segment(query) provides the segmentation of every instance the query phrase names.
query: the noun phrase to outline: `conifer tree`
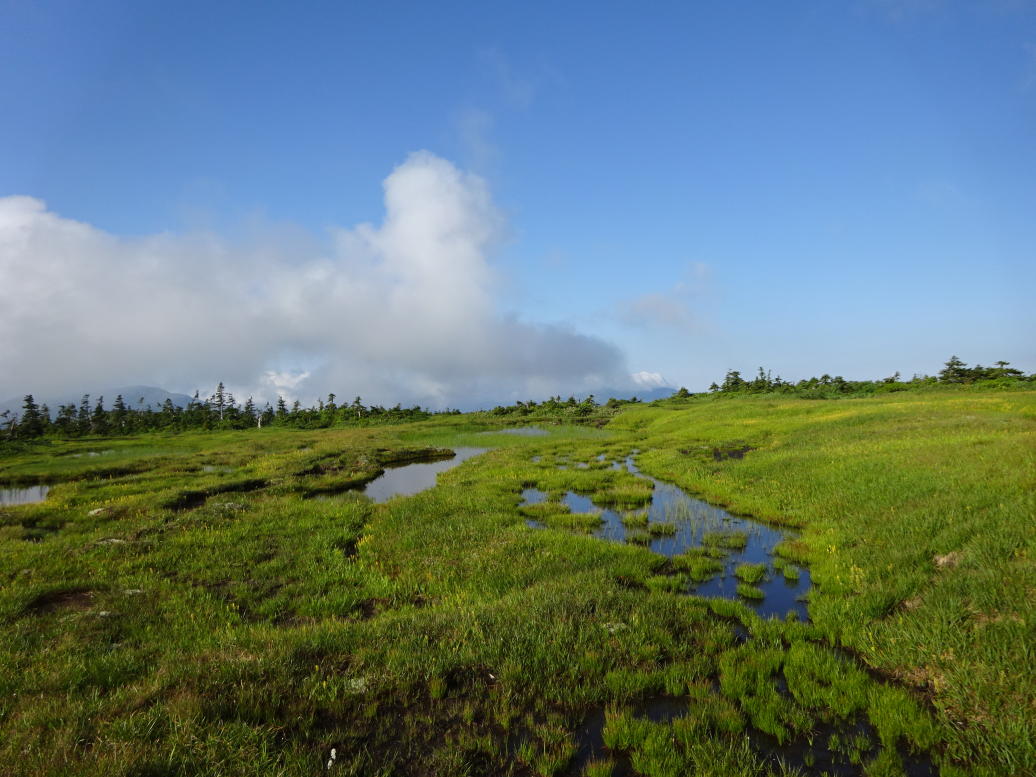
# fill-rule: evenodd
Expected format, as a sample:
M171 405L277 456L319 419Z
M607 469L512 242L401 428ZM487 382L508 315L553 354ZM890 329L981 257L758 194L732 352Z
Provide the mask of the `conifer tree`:
M129 412L121 394L118 394L113 404L111 415L112 426L114 427L115 431L121 433L127 431L127 420Z
M961 383L965 381L968 376L968 371L965 363L955 355L952 355L938 375L940 381L950 383Z
M210 397L209 402L212 412L218 415L219 420L223 421L227 403L227 399L223 382L219 381L215 393Z
M18 436L24 438L34 438L42 436L44 429L43 420L38 405L36 404L32 395L29 394L24 397L23 404L23 411L18 422Z
M267 402L259 418L259 427L270 425L273 422L275 417L273 408Z
M99 396L90 420L90 430L92 434L99 435L103 435L107 433L108 427L107 415L103 406L103 396Z
M366 409L363 404L360 396L356 396L350 407L350 412L354 413L358 421L364 416Z
M260 425L261 422L257 423L257 415L254 403L252 398L250 395L245 403L242 413L243 419L246 426Z
M74 404L60 405L55 422L55 426L61 435L65 437L75 436L77 433L77 421L76 408Z

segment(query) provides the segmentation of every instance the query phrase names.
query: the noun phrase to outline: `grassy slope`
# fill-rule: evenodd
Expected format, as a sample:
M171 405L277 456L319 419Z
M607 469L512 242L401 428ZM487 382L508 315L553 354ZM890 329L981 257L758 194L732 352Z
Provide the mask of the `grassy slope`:
M804 526L803 549L820 592L809 609L824 635L859 652L868 663L927 691L951 735L951 753L965 761L992 761L1008 774L1036 768L1036 681L1033 669L1036 623L1036 397L1034 393L963 393L896 395L878 399L826 402L756 400L687 402L679 412L652 408L632 409L613 424L640 433L651 452L641 458L643 468L741 512ZM758 447L735 466L722 465L677 451L740 442Z
M709 402L630 410L603 431L558 429L550 438L475 437L462 419L392 429L243 433L59 444L0 461L0 482L59 482L45 504L0 510L0 762L17 774L313 774L336 746L340 773L558 773L575 750L572 735L588 708L608 706L605 737L644 773L766 773L738 733L747 721L780 735L835 715L865 709L881 736L935 748L938 760L971 763L975 774L1020 773L1034 764L1032 739L1024 724L1033 719L1033 468L1036 395L1016 394L894 397L833 403L757 400ZM617 494L631 488L621 472L553 469L559 456L590 462L598 454L622 455L635 447L645 470L747 512L806 526L801 548L823 592L811 607L818 626L766 624L735 605L720 609L743 619L754 639L738 646L729 624L701 601L671 594L657 558L642 548L607 544L568 531L530 531L516 506L523 485ZM378 507L350 495L327 500L300 498L372 476L384 459L421 445L475 443L505 446L444 475L436 490ZM908 696L837 663L820 647L825 637L856 649L872 664L926 689L940 713L932 725ZM661 692L702 699L689 719L665 728L631 716L631 701ZM739 440L759 447L742 460L712 461L711 447ZM194 510L169 509L187 491L214 494ZM774 672L782 672L796 700L777 697ZM872 774L897 774L895 758L871 765ZM97 457L54 454L111 450ZM939 568L935 557L960 552Z

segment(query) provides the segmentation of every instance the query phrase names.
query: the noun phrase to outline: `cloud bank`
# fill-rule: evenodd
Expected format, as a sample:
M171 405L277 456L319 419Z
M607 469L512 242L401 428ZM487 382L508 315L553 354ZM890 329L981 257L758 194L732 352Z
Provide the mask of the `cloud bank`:
M416 152L384 180L384 222L334 230L324 239L276 234L234 241L210 234L124 238L50 212L40 200L22 196L0 198L0 397L28 391L53 394L128 383L157 383L174 390L209 389L220 378L241 393L269 399L280 393L310 399L331 392L382 402L420 403L435 407L464 406L628 384L621 353L613 345L558 324L531 323L501 312L490 257L503 225L484 181L427 152Z

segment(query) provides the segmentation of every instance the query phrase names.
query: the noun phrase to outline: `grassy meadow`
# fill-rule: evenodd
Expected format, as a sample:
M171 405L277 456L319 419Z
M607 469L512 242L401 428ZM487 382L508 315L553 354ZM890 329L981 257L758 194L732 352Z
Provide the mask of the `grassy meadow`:
M831 401L765 398L694 398L623 407L578 426L541 423L548 436L500 435L503 420L477 413L403 425L306 431L270 429L38 443L0 457L0 487L51 483L45 502L0 509L0 773L43 775L610 775L769 775L825 773L825 753L839 754L841 774L1026 775L1036 769L1036 392L960 390ZM622 545L593 538L596 515L571 513L559 500L570 491L634 512L651 497L645 481L607 464L633 453L640 470L732 511L794 529L775 565L789 580L811 573L810 623L759 619L748 606L766 569L738 568L740 599L686 596L687 584L715 572L716 559L745 538L722 537L679 559L667 559L634 542ZM491 449L440 476L437 488L377 505L353 489L385 467L464 445ZM527 487L549 495L540 505L520 506Z

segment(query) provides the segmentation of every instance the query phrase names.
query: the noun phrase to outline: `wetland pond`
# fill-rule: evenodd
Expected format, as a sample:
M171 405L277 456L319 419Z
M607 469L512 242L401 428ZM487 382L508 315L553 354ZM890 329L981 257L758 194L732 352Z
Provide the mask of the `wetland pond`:
M455 447L453 458L446 458L433 461L425 461L402 463L398 465L387 464L383 474L372 480L360 489L362 493L378 504L396 496L409 496L435 486L438 474L453 468L465 461L488 450L487 448L469 447Z
M795 534L731 513L694 498L676 486L641 474L630 457L611 465L652 482L653 490L647 508L623 513L596 505L589 497L569 490L560 500L574 514L593 514L601 519L590 535L605 541L640 544L658 554L674 560L692 558L690 579L683 593L705 597L739 599L763 618L789 616L807 622L806 597L811 586L809 571L774 555L775 545ZM877 759L883 749L878 734L866 718L857 713L852 719L814 723L810 731L782 741L750 725L746 732L750 747L772 767L793 767L809 774L823 774L835 777L856 777L865 771L864 763ZM604 740L606 713L602 706L590 710L576 731L577 750L564 774L581 776L588 764L598 759L613 758L612 777L634 777L637 773L627 752L607 749ZM633 716L666 725L693 713L697 703L694 699L660 695L640 700L633 706ZM933 777L939 773L928 753L912 752L901 739L894 744L891 760L898 763L907 777ZM549 499L547 493L528 487L522 491L523 506L541 504ZM791 703L795 700L782 677L777 683L776 692ZM860 665L849 653L832 648L839 661ZM734 627L739 640L748 641L753 637L741 627ZM525 523L536 529L548 528L544 523L530 518ZM714 681L714 692L722 694L719 684ZM587 468L586 463L574 463L577 469Z
M42 485L21 488L0 488L0 507L37 503L42 501L46 498L51 486Z
M601 518L601 524L590 533L600 539L619 542L642 541L651 551L672 559L693 549L715 550L708 579L691 583L687 592L698 596L741 599L763 617L783 617L792 611L799 620L808 621L807 607L803 598L811 586L809 571L774 557L774 547L789 534L760 522L735 515L690 496L677 486L643 475L628 456L624 466L632 473L651 482L654 486L648 509L624 514L595 505L590 498L570 491L561 500L574 514L595 513ZM750 581L759 593L750 599L739 595L738 586L745 592L744 582L738 579L737 570L751 565L759 578ZM530 488L523 491L523 505L539 504L547 500L547 493ZM543 523L530 519L526 523L535 528L544 528ZM652 532L658 525L666 525L667 533Z

